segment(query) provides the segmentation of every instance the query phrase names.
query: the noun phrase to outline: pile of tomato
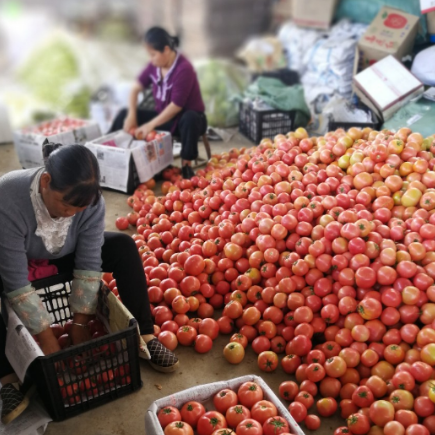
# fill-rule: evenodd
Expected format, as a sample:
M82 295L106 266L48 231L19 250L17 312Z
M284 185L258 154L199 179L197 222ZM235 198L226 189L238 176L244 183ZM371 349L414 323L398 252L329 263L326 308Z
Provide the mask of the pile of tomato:
M159 340L171 349L180 345L194 345L198 352L207 352L218 334L233 334L224 356L232 363L241 362L248 343L259 356L259 367L266 371L276 370L282 354L281 366L288 374L294 374L298 385L293 385L287 396L291 401L290 411L298 422L305 421L314 403L321 416L333 415L339 407L347 429L338 429L337 433L400 435L435 435L435 429L435 170L435 137L426 138L405 128L395 132L351 129L347 132L338 130L317 138L309 138L304 129L267 139L251 149L233 149L211 159L206 167L190 180L179 179L162 184L163 196L157 196L144 184L127 200L133 210L125 220L138 228L135 240L149 285L148 292ZM218 320L213 319L215 311L224 308Z
M264 400L264 393L261 387L254 382L245 382L238 389L237 393L230 389L224 389L215 394L213 398L213 403L215 410L207 412L202 403L195 401L188 401L179 409L169 405L159 410L157 416L164 431L165 435L193 435L195 430L198 435L291 435L289 423L283 417L279 416L276 405L268 400Z
M42 134L45 136L50 136L58 134L65 132L71 131L84 126L87 124L87 121L68 117L61 117L56 119L44 122L32 127L24 129L22 133L29 133Z

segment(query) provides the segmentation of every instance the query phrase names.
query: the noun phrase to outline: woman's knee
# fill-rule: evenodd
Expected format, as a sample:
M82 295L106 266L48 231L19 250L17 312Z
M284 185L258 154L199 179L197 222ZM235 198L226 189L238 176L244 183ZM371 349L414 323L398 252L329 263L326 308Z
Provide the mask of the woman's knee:
M182 124L188 126L198 125L199 123L199 116L200 116L197 112L189 110L185 112L181 116L180 120L180 124Z
M128 254L133 254L137 255L137 248L135 242L129 235L121 233L112 232L110 233L106 233L106 238L104 244L108 250L119 255L120 257L124 257Z

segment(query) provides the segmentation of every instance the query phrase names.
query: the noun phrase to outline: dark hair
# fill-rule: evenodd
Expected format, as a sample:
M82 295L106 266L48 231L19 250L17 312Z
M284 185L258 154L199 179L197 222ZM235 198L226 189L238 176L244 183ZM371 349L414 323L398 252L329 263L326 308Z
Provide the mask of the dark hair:
M67 145L63 146L57 143L46 143L43 148L43 155L46 172L51 175L50 189L64 193L64 201L75 207L83 207L97 204L101 195L101 188L99 183L100 177L100 172L98 162L93 153L87 147L80 145Z
M175 50L179 45L179 38L175 36L171 36L166 30L160 27L151 27L146 33L144 37L144 41L153 48L162 53L167 45L171 50Z

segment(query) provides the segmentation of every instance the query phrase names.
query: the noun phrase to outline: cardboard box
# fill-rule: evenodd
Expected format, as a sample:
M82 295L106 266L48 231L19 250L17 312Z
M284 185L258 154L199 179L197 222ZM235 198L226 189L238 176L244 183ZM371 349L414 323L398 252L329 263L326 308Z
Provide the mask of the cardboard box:
M379 117L385 121L391 118L396 111L412 99L420 95L424 92L424 85L407 69L394 56L388 56L355 76L354 81L354 89L356 94L360 97L361 101L376 113Z
M119 131L101 137L92 141L86 143L86 147L90 149L97 158L100 168L101 178L100 183L102 187L110 188L124 192L131 192L140 182L144 182L150 179L169 165L173 163L172 138L170 133L163 132L163 137L150 142L136 140L129 134L123 131Z
M427 16L428 30L429 34L434 35L435 35L435 11L428 13Z
M336 8L338 4L338 0L293 0L293 6L292 10L293 20L296 24L302 27L306 27L322 29L329 29L333 20Z
M60 143L63 145L76 144L84 145L84 144L102 135L98 124L93 121L85 121L84 126L57 134L48 135L32 132L33 129L24 129L14 132L13 136L14 138L15 149L21 166L26 169L31 168L43 166L43 158L42 151L43 145L49 142ZM43 124L37 124L36 128Z
M412 51L418 27L419 17L414 15L407 14L399 10L387 7L383 7L380 11L358 43L358 48L361 61L361 67L363 69L388 56L392 55L400 60Z
M292 18L293 0L278 0L273 4L272 15L274 24L277 25L284 23Z
M173 406L179 408L185 403L189 401L197 401L203 403L207 410L215 409L212 398L215 394L224 389L230 389L237 392L238 388L245 382L254 382L263 389L264 395L264 399L273 403L277 408L278 414L284 418L290 424L290 432L296 435L304 435L303 431L293 418L287 409L262 378L254 375L248 375L230 380L197 386L160 399L154 402L147 411L145 418L145 434L165 435L157 417L158 410L167 406Z

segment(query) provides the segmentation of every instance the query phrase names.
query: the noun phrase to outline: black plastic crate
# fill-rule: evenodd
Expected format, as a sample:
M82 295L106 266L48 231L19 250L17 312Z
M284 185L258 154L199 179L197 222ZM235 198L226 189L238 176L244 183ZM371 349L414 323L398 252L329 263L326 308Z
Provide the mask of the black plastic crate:
M294 111L266 110L256 110L249 104L242 102L239 106L239 131L252 141L258 145L263 138L272 138L278 134L286 134L294 128L294 123L296 112Z
M138 329L134 319L126 330L112 333L89 341L80 345L73 346L47 356L37 358L29 367L27 375L36 386L38 392L51 418L55 421L61 421L126 395L141 388L142 384L140 374L138 347ZM72 275L57 275L32 283L53 319L53 323L57 323L63 325L72 318L68 303L68 296L71 290ZM104 301L110 291L104 287L99 291L99 302L100 310L104 312Z
M330 131L334 131L338 129L343 129L346 131L354 127L362 129L366 128L370 128L374 130L378 130L380 128L381 124L380 122L369 122L365 123L349 122L331 121L329 124L329 129Z

